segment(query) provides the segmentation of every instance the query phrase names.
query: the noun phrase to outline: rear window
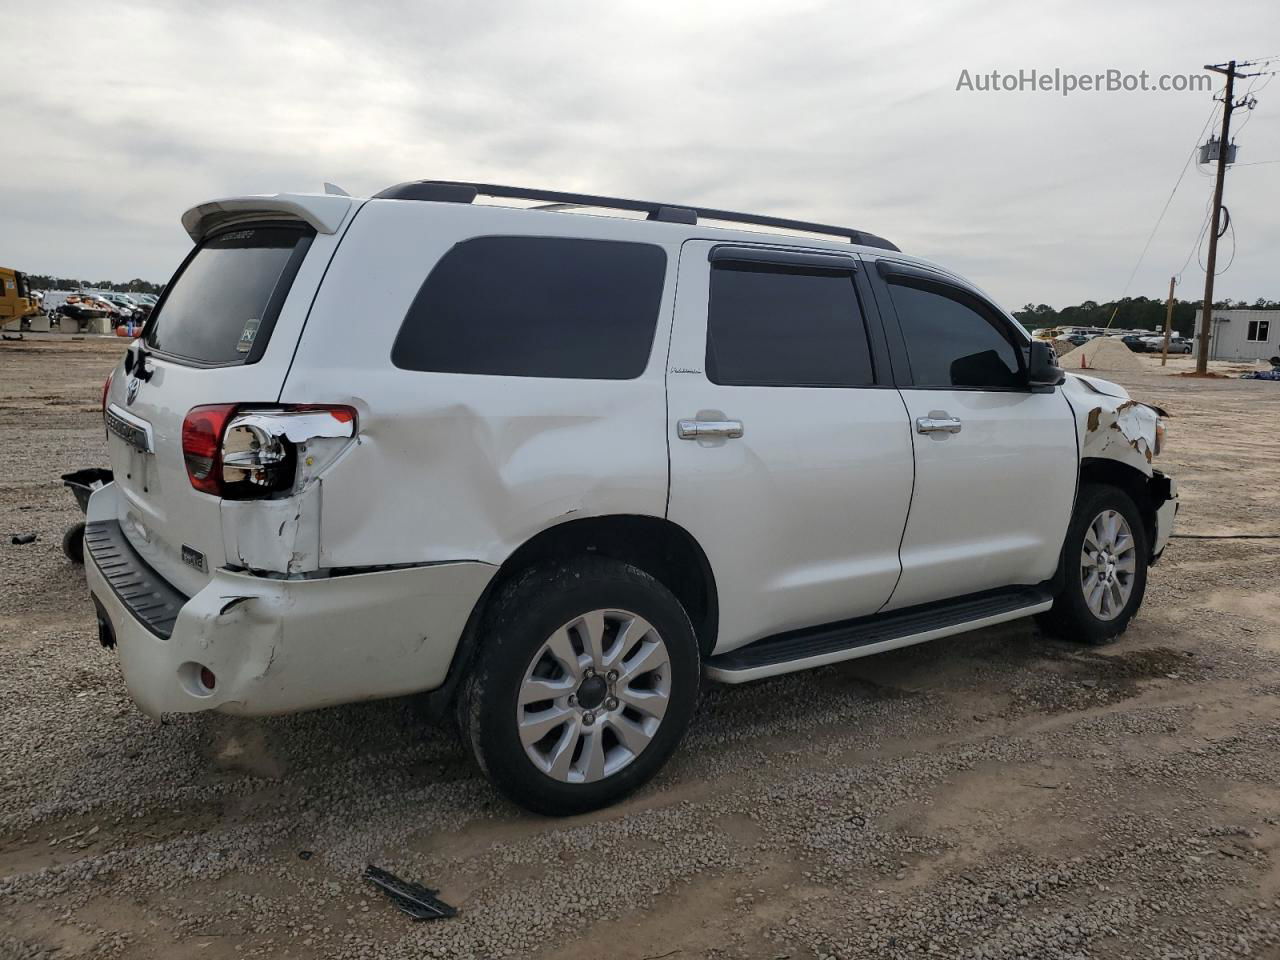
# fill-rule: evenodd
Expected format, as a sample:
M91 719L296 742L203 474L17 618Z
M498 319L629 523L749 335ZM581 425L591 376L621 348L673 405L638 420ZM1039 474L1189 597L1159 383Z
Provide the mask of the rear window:
M224 232L204 240L178 271L148 323L144 338L148 346L171 356L204 364L232 364L256 361L262 354L277 316L313 234L303 226L250 226Z
M630 379L639 376L648 364L664 283L667 256L661 247L638 243L543 237L482 237L459 243L441 258L415 297L392 348L392 362L399 368L418 371L577 379Z

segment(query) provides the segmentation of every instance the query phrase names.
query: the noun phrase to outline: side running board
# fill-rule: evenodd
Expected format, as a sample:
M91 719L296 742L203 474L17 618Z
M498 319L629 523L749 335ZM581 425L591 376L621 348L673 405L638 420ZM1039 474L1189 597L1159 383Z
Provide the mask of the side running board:
M927 604L768 637L705 660L705 676L721 682L739 683L830 664L1019 618L1050 609L1053 595L1044 587L1019 586L975 594L951 600Z

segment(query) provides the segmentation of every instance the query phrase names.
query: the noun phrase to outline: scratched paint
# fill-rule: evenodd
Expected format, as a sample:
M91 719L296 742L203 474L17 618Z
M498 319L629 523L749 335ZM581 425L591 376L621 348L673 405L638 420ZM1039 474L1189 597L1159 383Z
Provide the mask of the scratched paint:
M1159 408L1131 399L1121 386L1096 378L1069 375L1065 386L1081 420L1082 457L1111 459L1137 467L1149 477L1152 473L1152 462L1155 452L1157 429L1161 417L1169 415Z

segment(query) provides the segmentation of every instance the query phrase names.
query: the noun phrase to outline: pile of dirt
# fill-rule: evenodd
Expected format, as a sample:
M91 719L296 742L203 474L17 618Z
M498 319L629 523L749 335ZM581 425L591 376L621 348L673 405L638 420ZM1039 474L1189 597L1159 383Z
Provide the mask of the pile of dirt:
M1076 349L1075 345L1068 340L1064 339L1056 339L1048 341L1054 349L1057 356L1060 357Z
M1060 363L1066 369L1082 368L1117 371L1131 370L1138 371L1145 369L1140 359L1118 338L1098 337L1062 356Z

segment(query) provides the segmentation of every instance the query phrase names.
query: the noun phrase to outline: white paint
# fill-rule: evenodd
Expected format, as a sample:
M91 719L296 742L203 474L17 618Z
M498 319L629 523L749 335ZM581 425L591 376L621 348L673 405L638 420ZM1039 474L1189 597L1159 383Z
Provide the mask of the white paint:
M901 551L902 577L886 609L896 609L1014 584L1037 584L1051 577L1058 564L1063 538L1071 517L1078 472L1074 417L1060 390L1051 392L906 389L901 392L911 420L941 412L962 422L960 433L911 434L915 444L915 485Z
M1141 445L1154 443L1155 412L1104 381L1074 376L1050 394L874 389L737 388L711 384L703 374L710 243L728 241L821 250L870 259L876 251L839 242L622 218L489 206L284 196L220 200L190 210L183 221L195 237L219 223L264 216L302 218L318 230L259 363L202 370L152 358L153 377L127 405L127 379L118 368L108 400L152 431L154 454L141 454L110 440L116 482L93 495L89 515L119 518L141 557L191 599L165 644L133 622L89 563L89 580L114 622L129 688L145 709L279 712L433 688L442 682L467 617L496 569L533 536L560 523L594 516L635 515L671 519L695 536L711 562L719 590L720 630L715 650L725 651L770 634L989 588L1038 582L1052 575L1073 502L1079 454L1114 458L1152 473ZM649 242L667 251L667 275L649 363L636 380L566 380L425 373L394 368L389 355L401 321L432 265L457 241L483 235L564 236ZM257 427L300 444L300 469L292 495L257 501L221 501L191 488L181 453L181 421L196 404L249 402L342 405L357 409L358 431L321 413L247 415ZM742 420L743 437L676 440L676 421L689 418ZM220 678L215 695L193 694L177 672L189 660L210 666ZM920 436L911 428L915 417L943 414L962 419L960 434ZM859 656L1012 618L1011 614L847 652ZM184 544L206 554L208 573L181 562ZM337 578L332 568L408 567ZM1157 546L1167 541L1173 510L1161 509ZM1087 430L1088 415L1095 408L1115 429Z
M715 570L721 620L716 652L729 651L764 636L812 624L873 614L888 600L899 577L898 547L910 502L913 470L911 433L902 399L894 389L729 386L712 383L705 375L710 241L689 241L681 253L676 322L669 363L667 419L671 461L670 519L694 534ZM676 420L741 420L745 431L740 439L676 440Z
M127 612L86 552L86 577L113 624L122 670L132 697L147 714L209 710L256 715L291 712L355 700L400 695L440 685L448 669L456 642L477 597L494 573L492 565L464 562L330 578L294 580L259 577L218 569L184 606L169 640L157 639ZM183 680L183 664L207 665L218 678L213 693L195 694ZM118 493L113 483L93 493L88 519L114 518ZM222 613L231 601L248 598Z

